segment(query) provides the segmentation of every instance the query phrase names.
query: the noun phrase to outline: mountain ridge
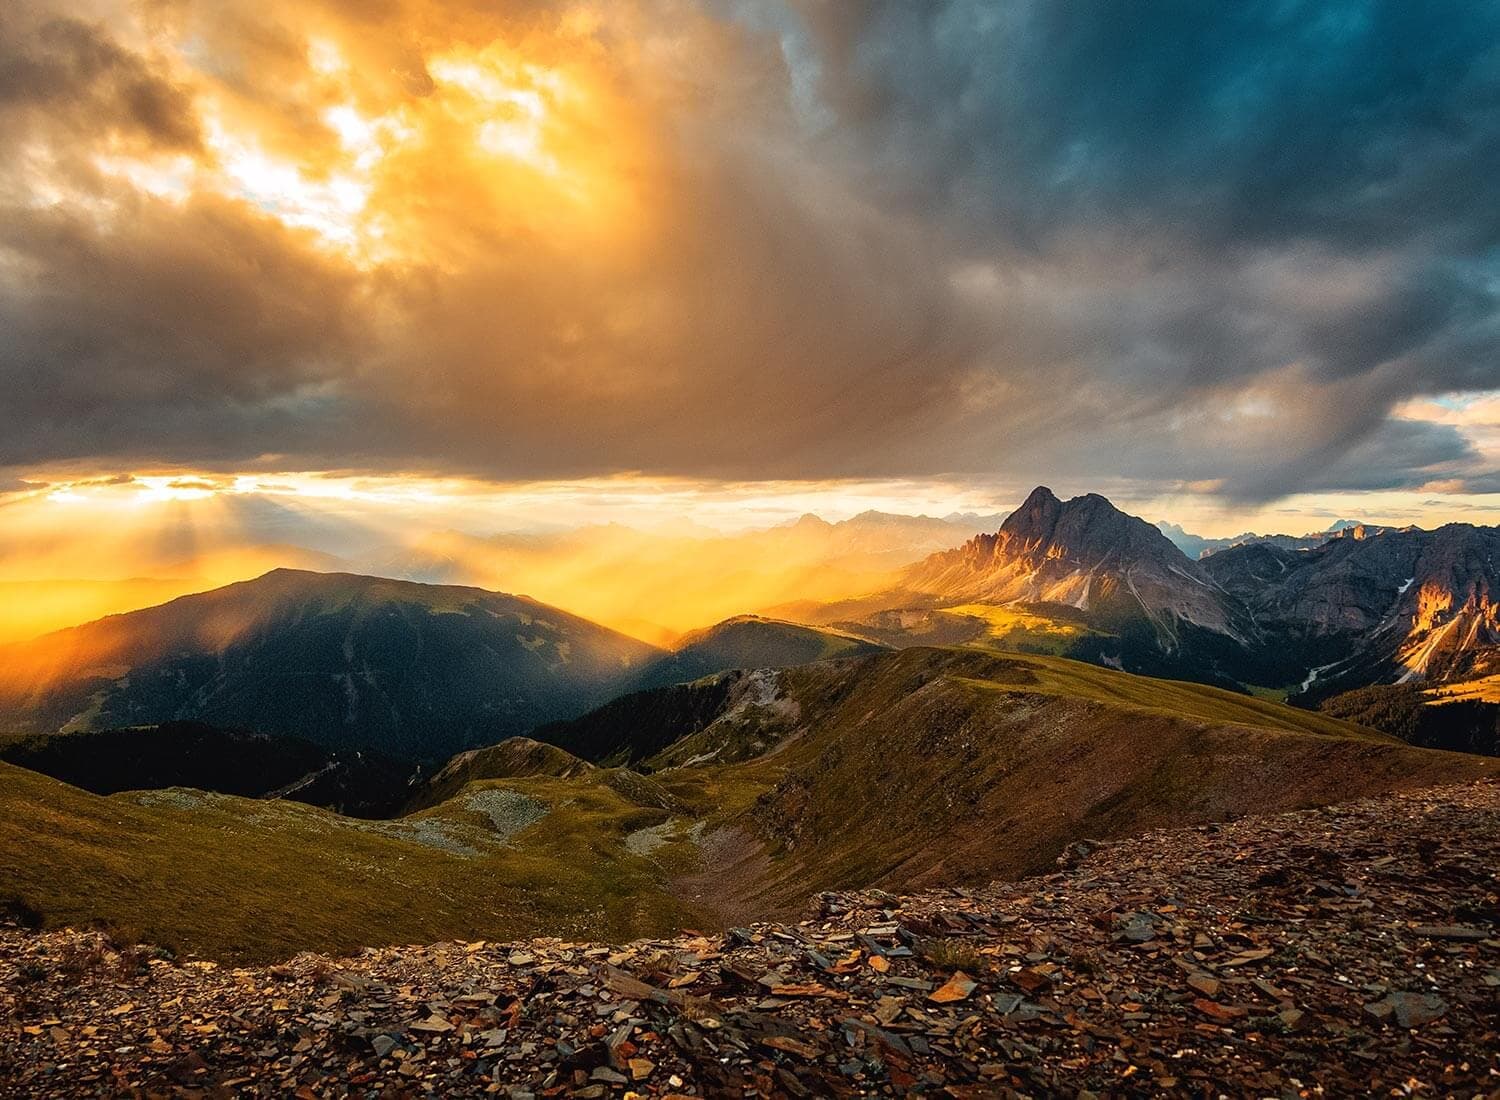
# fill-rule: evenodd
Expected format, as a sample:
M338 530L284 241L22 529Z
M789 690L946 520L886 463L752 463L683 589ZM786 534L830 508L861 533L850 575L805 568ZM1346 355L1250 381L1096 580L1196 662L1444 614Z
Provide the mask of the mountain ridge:
M75 627L0 650L0 718L17 731L140 725L184 718L301 737L331 748L371 748L410 759L431 761L603 702L660 650L531 599L467 586L436 586L354 574L278 569L257 578Z
M1301 689L1313 700L1340 690L1372 683L1441 680L1462 657L1496 647L1500 636L1500 528L1450 523L1436 529L1353 529L1310 550L1291 551L1272 546L1246 546L1223 551L1204 560L1204 567L1228 590L1240 597L1266 629L1304 650L1316 671Z
M1313 704L1335 692L1374 683L1453 680L1474 657L1500 651L1500 529L1451 523L1432 531L1343 521L1308 545L1278 537L1247 540L1193 561L1157 526L1123 512L1097 493L1062 501L1040 485L999 529L930 556L906 570L898 587L869 597L798 611L804 620L826 623L891 644L967 644L1056 653L1144 673L1267 690Z
M887 648L878 642L835 629L815 627L761 615L747 614L728 618L705 628L682 635L668 655L647 666L629 687L633 691L676 683L685 683L730 670L786 667L875 652Z

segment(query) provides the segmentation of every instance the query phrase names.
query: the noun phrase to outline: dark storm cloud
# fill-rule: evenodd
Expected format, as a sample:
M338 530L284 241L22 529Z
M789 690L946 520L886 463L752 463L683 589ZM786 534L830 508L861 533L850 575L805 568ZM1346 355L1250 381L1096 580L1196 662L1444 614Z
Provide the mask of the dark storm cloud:
M798 2L819 66L820 87L866 158L894 176L913 200L969 217L986 212L1005 239L1038 242L1083 224L1174 230L1215 243L1281 245L1289 236L1365 247L1413 238L1482 247L1493 242L1500 213L1493 200L1493 170L1500 155L1500 59L1493 47L1500 34L1500 7L1471 0L1415 5L1397 0L1255 2L1230 5L1171 0L1145 5L1113 0L995 4L979 0L849 3Z
M184 462L246 461L284 448L287 441L336 426L334 391L356 340L346 313L350 281L340 270L235 205L204 197L184 210L142 200L122 230L101 236L88 218L57 210L0 209L0 251L20 272L45 274L12 283L0 301L0 368L5 380L5 431L0 434L0 466L114 455Z
M1400 420L1385 420L1351 448L1330 457L1329 463L1307 478L1308 486L1325 491L1417 489L1430 482L1444 478L1446 473L1480 457L1471 442L1452 426ZM1263 496L1283 491L1286 472L1280 478L1270 478L1265 486L1247 485L1253 497L1259 487Z
M150 60L117 44L103 27L70 17L38 16L26 0L18 0L14 9L0 13L0 114L28 109L44 113L51 125L64 125L91 137L113 133L139 138L163 148L190 151L199 148L199 124L186 91L153 69Z
M1478 494L1500 494L1500 472L1492 472L1465 479L1463 483L1463 491Z
M1328 459L1355 452L1374 465L1355 481L1402 483L1417 476L1404 449L1382 454L1374 445L1392 403L1411 394L1500 385L1500 49L1500 5L1459 0L1427 6L1399 2L1202 4L902 2L835 4L798 3L805 43L788 55L807 58L835 120L823 132L889 199L942 221L963 253L1035 270L1057 298L1079 297L1079 319L1060 319L1048 336L1089 360L1088 375L1132 400L1187 406L1205 389L1255 380L1295 362L1308 376L1300 399L1320 403L1317 384L1340 401L1318 450ZM1350 479L1313 465L1287 469L1274 451L1220 475L1252 497ZM1216 462L1208 455L1174 455L1188 477L1206 475Z
M0 464L174 462L205 467L422 469L507 477L573 476L627 470L728 478L920 475L1123 477L1159 485L1213 481L1230 497L1261 500L1297 490L1412 487L1440 479L1486 484L1482 457L1458 428L1391 418L1409 396L1500 386L1500 3L1040 3L667 0L606 6L594 45L615 69L609 86L650 116L652 240L621 260L418 193L411 203L432 238L465 241L460 260L422 269L358 270L248 201L219 193L166 202L102 177L91 156L133 145L207 156L190 80L215 82L276 149L303 150L313 175L326 170L330 134L306 59L309 34L332 35L359 52L362 101L434 94L425 48L502 39L543 49L565 20L549 3L157 5L196 52L186 67L127 31L131 19L102 0L98 22L65 16L62 3L26 5L0 21ZM39 201L38 156L57 161L65 197Z

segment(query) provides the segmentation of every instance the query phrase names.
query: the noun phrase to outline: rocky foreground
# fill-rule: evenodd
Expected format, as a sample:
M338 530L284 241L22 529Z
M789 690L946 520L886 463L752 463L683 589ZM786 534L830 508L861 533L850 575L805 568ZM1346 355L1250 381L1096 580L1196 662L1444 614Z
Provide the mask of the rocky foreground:
M1500 1084L1500 783L1484 782L1074 849L1056 875L900 898L879 894L823 895L816 920L612 947L543 940L517 944L456 943L370 950L349 960L306 956L258 970L165 960L85 934L0 930L0 1095L531 1096L1179 1095L1490 1095Z

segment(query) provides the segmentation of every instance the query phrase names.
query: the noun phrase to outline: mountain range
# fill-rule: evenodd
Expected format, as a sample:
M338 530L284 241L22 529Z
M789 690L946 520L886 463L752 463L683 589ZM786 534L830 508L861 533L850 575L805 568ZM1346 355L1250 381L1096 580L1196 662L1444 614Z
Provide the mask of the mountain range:
M1247 545L1213 555L1203 562L1204 569L1253 613L1258 628L1272 643L1300 650L1312 664L1301 692L1322 696L1339 689L1380 682L1443 681L1467 658L1500 644L1500 530L1452 523L1434 531L1352 528L1310 550L1290 550L1274 545Z
M0 732L41 734L137 729L133 751L159 771L172 767L175 741L140 728L184 722L222 729L222 759L235 759L246 751L233 731L300 740L330 751L358 750L435 767L456 753L577 715L619 695L736 669L786 666L880 650L878 643L826 629L743 615L686 636L669 653L525 597L353 575L276 570L259 578L0 648ZM265 793L211 782L187 783L240 794ZM40 769L69 779L75 774L60 762ZM56 743L35 761L62 761ZM304 755L295 743L282 742L289 760Z
M817 890L962 885L1041 871L1074 843L1497 773L1490 680L1500 675L1494 604L1496 530L1455 525L1431 532L1350 527L1308 549L1250 542L1192 561L1156 527L1093 494L1065 500L1040 487L996 528L921 557L872 594L823 606L811 622L740 613L661 649L525 596L348 574L287 570L0 648L0 759L0 811L0 904L43 924L86 923L229 959L398 941L550 934L581 939L727 925L798 910ZM1322 712L1292 705L1352 686L1376 695L1337 694ZM1435 729L1434 716L1463 718L1463 730Z
M1275 538L1246 541L1192 561L1156 527L1091 494L1063 501L1041 486L997 530L917 562L887 592L823 607L812 618L892 644L1011 641L1005 648L1042 649L1143 673L1278 691L1307 703L1370 683L1450 680L1500 642L1495 597L1500 587L1500 529L1453 523L1433 531L1344 525L1311 545L1292 547Z
M12 733L111 729L185 720L307 740L330 750L363 749L435 767L454 754L571 718L622 695L738 669L783 667L913 645L956 644L1066 656L1135 672L1273 693L1310 705L1343 691L1382 683L1453 684L1474 678L1500 651L1498 530L1454 523L1433 531L1344 525L1312 546L1290 547L1275 539L1246 541L1192 561L1158 528L1092 493L1065 501L1040 486L998 528L917 560L872 595L805 608L783 619L739 614L660 649L532 599L468 587L288 570L0 648L0 723ZM841 526L845 542L883 546L889 529L935 538L950 522L865 515ZM838 527L805 518L785 529Z
M1371 527L1357 520L1339 519L1324 530L1298 536L1283 534L1260 534L1248 531L1238 535L1221 538L1208 538L1188 532L1180 525L1160 520L1156 525L1180 549L1190 558L1200 559L1222 550L1249 544L1270 544L1289 549L1310 549L1348 529L1356 527Z

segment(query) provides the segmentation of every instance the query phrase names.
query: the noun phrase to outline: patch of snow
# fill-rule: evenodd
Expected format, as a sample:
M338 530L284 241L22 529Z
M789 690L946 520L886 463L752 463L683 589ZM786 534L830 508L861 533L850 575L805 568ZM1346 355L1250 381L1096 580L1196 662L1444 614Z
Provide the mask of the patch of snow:
M283 799L295 792L303 789L315 782L322 777L336 770L339 766L337 761L331 761L321 768L306 774L290 783L263 796L266 800L274 800Z
M1322 673L1337 666L1340 662L1334 662L1326 665L1312 668L1309 672L1306 678L1299 687L1299 692L1306 692L1314 683Z
M1186 572L1174 563L1169 563L1168 566L1169 571L1195 584L1206 587L1211 587L1210 583L1201 577L1196 577Z

